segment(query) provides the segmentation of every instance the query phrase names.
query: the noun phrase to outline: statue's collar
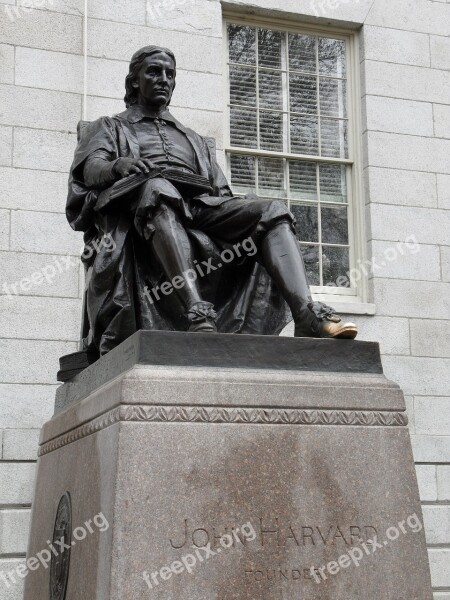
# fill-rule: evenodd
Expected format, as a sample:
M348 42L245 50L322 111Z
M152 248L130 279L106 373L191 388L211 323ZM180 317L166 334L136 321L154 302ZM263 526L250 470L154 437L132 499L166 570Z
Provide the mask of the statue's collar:
M146 118L154 119L159 118L163 119L169 122L175 123L175 119L167 109L163 111L159 112L154 112L149 110L145 107L141 105L133 105L120 115L131 123L134 124Z

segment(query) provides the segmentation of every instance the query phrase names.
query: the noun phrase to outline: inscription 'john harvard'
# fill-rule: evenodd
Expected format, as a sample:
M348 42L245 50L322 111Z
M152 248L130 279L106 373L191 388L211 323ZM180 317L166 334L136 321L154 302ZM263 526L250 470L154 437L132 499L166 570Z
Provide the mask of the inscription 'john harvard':
M303 525L289 522L276 518L270 519L262 517L255 521L249 520L253 525L257 535L256 539L252 544L259 543L261 547L282 547L290 545L301 547L308 546L332 545L341 544L350 546L372 538L377 535L377 530L373 525L357 524L337 524ZM238 527L230 526L218 527L214 526L196 525L189 519L185 519L179 532L175 532L169 539L171 547L175 549L198 547L203 547L210 543L213 549L219 545L221 537L225 534L232 534L233 544L237 544L236 535L241 543L245 546L248 540L237 531Z

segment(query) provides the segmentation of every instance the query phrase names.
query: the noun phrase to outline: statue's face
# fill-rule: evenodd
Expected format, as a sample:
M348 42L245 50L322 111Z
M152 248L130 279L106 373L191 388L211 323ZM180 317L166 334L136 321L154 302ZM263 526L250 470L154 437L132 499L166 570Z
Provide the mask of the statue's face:
M143 62L137 79L133 84L134 87L139 88L139 95L140 103L144 104L156 109L161 109L169 104L175 85L175 66L171 57L164 53L158 53L146 58Z

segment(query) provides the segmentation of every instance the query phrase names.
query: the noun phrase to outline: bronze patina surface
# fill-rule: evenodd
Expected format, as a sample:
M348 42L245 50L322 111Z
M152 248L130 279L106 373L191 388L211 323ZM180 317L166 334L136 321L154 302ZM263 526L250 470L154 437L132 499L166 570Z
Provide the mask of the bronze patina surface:
M65 361L59 377L66 381L99 356L106 354L139 329L277 335L293 317L296 336L355 338L356 325L343 323L332 308L312 300L301 251L294 231L294 218L283 201L234 196L216 160L210 142L179 122L167 109L175 89L176 63L174 54L168 49L151 46L140 49L132 58L126 82L125 111L113 117L103 117L92 123L80 123L79 141L71 171L66 214L72 228L85 233L87 282L82 347L82 355Z

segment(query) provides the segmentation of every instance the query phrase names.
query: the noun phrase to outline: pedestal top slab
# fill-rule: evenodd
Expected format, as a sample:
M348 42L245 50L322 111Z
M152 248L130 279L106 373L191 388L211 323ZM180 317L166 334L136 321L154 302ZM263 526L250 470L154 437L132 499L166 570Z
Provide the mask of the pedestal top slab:
M218 368L223 369L272 370L307 372L370 374L383 374L378 343L364 341L246 335L153 331L141 330L129 338L115 349L58 389L56 396L55 412L59 412L72 403L83 398L103 385L133 367L140 365Z

